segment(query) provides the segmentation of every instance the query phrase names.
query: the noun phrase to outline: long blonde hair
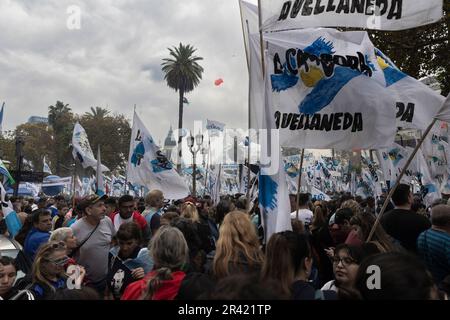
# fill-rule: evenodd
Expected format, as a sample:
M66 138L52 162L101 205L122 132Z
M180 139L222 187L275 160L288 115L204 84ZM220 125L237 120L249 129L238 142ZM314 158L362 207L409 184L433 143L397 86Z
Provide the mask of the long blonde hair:
M263 261L263 254L259 247L259 242L255 228L247 214L239 211L233 211L226 215L220 228L218 242L217 240L216 251L213 263L213 270L216 277L221 278L229 275L229 263L237 264L243 256L246 260L250 267L255 266L260 266Z
M38 283L43 284L50 288L52 291L56 291L53 286L47 278L42 269L42 265L45 261L45 260L49 259L50 255L58 251L64 251L65 254L67 249L64 242L50 241L50 242L43 244L39 249L35 257L32 267L32 281ZM65 276L62 273L61 276Z
M186 202L182 207L181 216L194 222L199 222L199 216L198 211L196 207L193 203L189 202Z

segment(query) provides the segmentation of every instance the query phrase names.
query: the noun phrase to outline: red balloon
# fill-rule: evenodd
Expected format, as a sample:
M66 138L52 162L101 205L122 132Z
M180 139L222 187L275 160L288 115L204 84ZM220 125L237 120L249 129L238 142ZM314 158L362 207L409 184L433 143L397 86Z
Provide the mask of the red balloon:
M218 79L214 82L216 86L219 86L224 82L222 78L220 78Z

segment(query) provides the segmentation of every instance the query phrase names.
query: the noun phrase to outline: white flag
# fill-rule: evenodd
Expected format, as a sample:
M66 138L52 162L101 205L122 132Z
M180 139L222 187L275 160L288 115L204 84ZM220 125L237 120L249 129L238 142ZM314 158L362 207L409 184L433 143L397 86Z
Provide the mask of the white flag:
M239 2L241 13L241 20L243 32L244 40L244 44L247 57L247 61L249 61L250 57L249 36L250 34L259 33L258 7L257 6L246 1L239 0Z
M326 201L330 201L331 199L328 195L318 189L314 187L312 187L311 190L311 195L313 200Z
M97 159L96 178L96 194L100 196L101 196L105 195L105 191L104 182L103 176L101 168L101 160L100 145L98 145Z
M127 171L127 181L135 185L145 186L150 190L157 189L163 191L165 199L182 199L189 195L189 191L184 181L175 170L172 164L161 151L155 143L151 135L136 113L134 113L134 118L130 146L130 150Z
M449 94L444 102L437 115L436 116L437 119L447 122L450 122L450 94Z
M77 122L74 128L72 140L73 151L72 151L74 159L79 160L83 168L92 167L94 170L97 169L97 161L94 156L86 133L83 127ZM104 172L110 170L105 166L101 164L101 170Z
M219 135L219 134L224 132L224 130L225 124L218 121L211 120L207 119L207 123L206 128L209 132L210 137Z
M429 168L423 154L422 150L419 150L416 155L417 159L417 171L416 173L420 179L424 190L423 196L424 198L424 203L428 206L432 205L434 201L441 198L441 194L437 182L431 177Z
M268 242L272 234L292 229L290 214L290 206L289 191L287 185L285 172L283 162L280 155L279 162L279 169L275 174L267 175L265 168L261 168L258 184L259 190L259 204L261 212L263 216L263 223L265 231L265 242ZM281 150L279 150L279 154L281 155Z
M377 59L374 48L366 32L341 32L330 29L311 29L290 31L265 35L265 43L268 48L269 70L267 74L270 79L273 104L267 112L275 127L280 129L280 141L282 146L308 148L327 148L342 149L361 148L365 149L387 147L393 143L396 129L395 124L395 111L396 97L387 93L385 80L376 78L385 76L376 65ZM259 35L251 35L252 63L259 50ZM261 121L259 128L266 128L262 117L258 117L253 123ZM259 81L256 76L251 75L252 81ZM258 75L258 69L250 71ZM257 103L261 95L255 95ZM260 114L264 111L259 106ZM256 84L256 89L262 87ZM259 108L256 103L253 108ZM254 83L250 83L253 89Z
M210 173L208 176L207 189L210 195L214 205L218 204L220 200L221 185L222 175L222 165L220 164L218 165L211 165L210 169Z
M268 242L272 234L292 229L290 214L291 210L290 205L289 193L286 180L286 175L279 145L274 146L272 142L277 136L269 117L269 112L265 111L264 115L267 131L267 136L265 140L262 136L261 159L261 164L258 184L259 190L259 202L265 234L265 243ZM264 108L268 110L272 106L271 93L266 90ZM270 87L270 82L268 74L266 72L265 85L266 88ZM266 71L267 69L267 59L266 61ZM270 155L268 150L271 151Z
M443 11L442 0L352 0L273 0L261 0L262 19L263 23L262 27L263 31L277 31L289 29L315 27L353 27L380 30L404 30L432 23L441 19Z
M248 167L244 165L243 168L240 183L240 188L239 193L246 194L250 186L251 188L250 182L253 181L256 176ZM248 178L249 170L250 172L250 181Z
M45 157L44 155L43 164L43 172L45 173L49 173L51 175L52 173L50 168L46 161Z

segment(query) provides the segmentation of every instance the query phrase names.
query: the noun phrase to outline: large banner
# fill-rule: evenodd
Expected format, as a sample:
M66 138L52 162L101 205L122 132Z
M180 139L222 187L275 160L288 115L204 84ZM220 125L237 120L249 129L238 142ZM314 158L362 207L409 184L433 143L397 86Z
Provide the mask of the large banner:
M129 159L127 169L127 181L132 184L147 187L150 191L156 189L161 190L166 199L182 199L189 195L189 191L184 181L176 171L173 165L160 150L155 143L151 135L136 113L135 112L130 145Z
M341 32L331 29L307 29L289 31L265 35L265 45L269 50L270 67L268 72L271 78L273 95L272 115L278 127L282 129L281 138L282 145L298 147L346 149L353 148L369 149L369 144L374 149L392 145L394 127L424 131L442 107L446 111L444 103L445 98L422 83L399 70L391 60L373 45L365 32ZM258 35L251 36L251 128L266 128L263 112L264 85L262 81L261 58ZM445 111L440 112L441 118L445 120Z
M282 146L303 148L366 149L374 149L391 146L396 132L395 113L396 97L388 93L383 72L379 66L375 50L366 32L348 32L344 33L331 29L316 29L288 31L265 36L265 46L268 50L267 59L268 69L266 74L270 79L271 87L266 94L271 94L271 104L265 114L276 129L280 129L280 142ZM252 35L252 51L259 51L259 36ZM268 128L265 117L261 117L260 127ZM253 82L259 82L255 76L251 75Z
M261 7L263 24L261 28L265 31L274 31L314 27L352 27L381 30L402 30L432 23L439 20L443 14L443 0L289 0L261 0Z

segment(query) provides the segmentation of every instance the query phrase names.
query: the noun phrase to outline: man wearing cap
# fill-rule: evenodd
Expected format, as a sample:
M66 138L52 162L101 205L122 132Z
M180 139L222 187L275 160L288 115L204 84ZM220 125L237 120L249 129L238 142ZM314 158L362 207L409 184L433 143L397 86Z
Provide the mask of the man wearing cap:
M75 250L75 260L86 269L86 277L90 285L96 289L101 294L103 294L106 286L106 277L108 270L108 254L110 249L112 238L115 234L114 226L109 218L105 219L106 209L104 201L108 196L91 195L82 199L78 207L83 211L83 217L72 225L73 234L77 239L78 246Z

